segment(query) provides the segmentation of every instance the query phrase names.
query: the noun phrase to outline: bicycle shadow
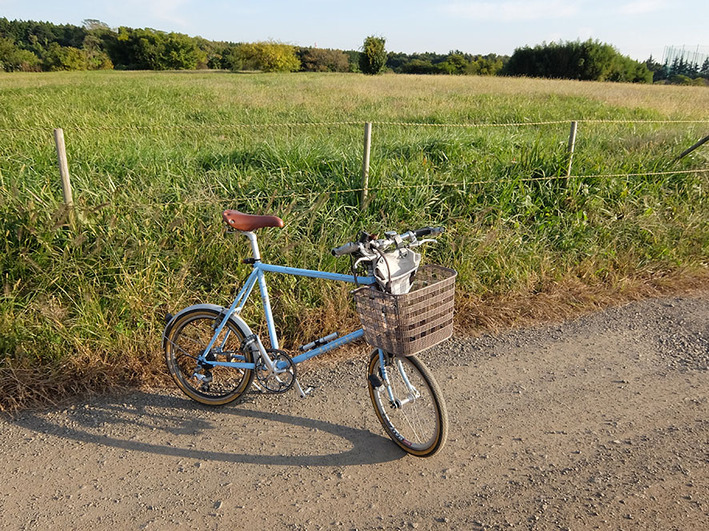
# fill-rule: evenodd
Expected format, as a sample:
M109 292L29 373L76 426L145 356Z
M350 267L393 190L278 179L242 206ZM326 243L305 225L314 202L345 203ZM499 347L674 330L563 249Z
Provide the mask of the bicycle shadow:
M120 449L205 461L265 465L311 466L341 466L383 463L400 459L406 455L387 438L366 430L326 421L292 415L249 409L249 402L217 408L210 408L176 396L136 392L128 396L103 398L91 403L66 409L66 418L56 421L57 416L39 412L25 412L10 421L29 430L58 437ZM302 446L286 443L283 453L266 455L253 443L258 440L258 428L273 430L278 423L303 431L310 431L316 437L324 432L332 445L332 439L343 441L336 446L348 449L342 451L330 448L315 455L303 455L313 451L316 440L303 441ZM213 440L224 429L233 430L234 423L246 427L244 434L228 440L227 447L236 451L216 451ZM287 428L278 432L288 442L289 434ZM258 421L260 426L248 427L248 421ZM278 444L272 444L270 449L278 451ZM211 448L199 449L200 442Z

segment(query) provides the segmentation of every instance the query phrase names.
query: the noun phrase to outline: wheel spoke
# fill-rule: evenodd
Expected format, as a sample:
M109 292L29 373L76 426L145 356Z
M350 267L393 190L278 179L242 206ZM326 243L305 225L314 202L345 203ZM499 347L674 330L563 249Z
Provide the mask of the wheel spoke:
M187 312L174 325L166 342L166 362L173 378L183 392L196 401L211 405L224 404L236 399L248 389L253 379L253 370L217 365L210 365L208 361L202 364L197 361L213 337L215 320L219 318L219 313L210 309L197 309L192 312ZM253 363L253 356L251 351L242 352L241 347L244 335L233 323L228 322L226 332L219 343L219 348L212 361L237 359L249 363ZM197 377L200 373L205 378Z

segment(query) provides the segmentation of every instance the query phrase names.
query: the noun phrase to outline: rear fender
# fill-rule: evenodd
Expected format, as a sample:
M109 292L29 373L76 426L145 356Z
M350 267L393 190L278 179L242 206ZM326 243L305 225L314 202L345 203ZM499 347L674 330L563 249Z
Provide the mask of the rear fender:
M175 324L187 313L198 310L205 310L224 315L228 310L227 308L212 304L198 304L187 307L180 311L171 318L167 324L163 333L162 340L162 346L165 350L167 340ZM232 315L229 319L229 321L240 330L244 337L248 337L252 335L252 332L247 324L237 315Z

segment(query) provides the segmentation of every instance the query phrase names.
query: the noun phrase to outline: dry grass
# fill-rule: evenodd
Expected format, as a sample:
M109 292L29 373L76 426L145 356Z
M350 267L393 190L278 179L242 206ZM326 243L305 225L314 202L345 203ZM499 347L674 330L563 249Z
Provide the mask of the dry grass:
M590 285L573 278L551 284L541 291L531 291L492 295L461 294L456 301L456 322L458 333L465 335L478 335L482 333L497 333L508 329L547 323L559 322L610 307L644 299L705 293L709 286L709 271L703 270L676 271L666 275L641 278L620 278L615 282Z

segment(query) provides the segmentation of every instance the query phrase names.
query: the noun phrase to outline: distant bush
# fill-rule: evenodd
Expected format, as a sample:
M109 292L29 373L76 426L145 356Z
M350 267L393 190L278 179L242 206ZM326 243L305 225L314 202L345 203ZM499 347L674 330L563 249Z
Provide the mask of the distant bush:
M260 70L266 72L290 72L300 70L301 64L296 54L296 50L294 46L271 41L240 44L234 47L228 52L226 60L230 69L234 71L245 70Z
M146 70L175 70L196 69L199 64L206 61L206 54L200 50L193 39L187 35L176 33L167 33L150 29L134 29L122 27L118 29L117 42L122 45L121 56L118 63L127 68Z
M80 49L72 47L63 47L56 43L51 43L43 61L44 69L51 71L76 70L87 70L87 61L86 56Z
M440 69L429 61L418 59L412 59L400 67L400 72L404 73L413 74L435 74L440 73Z
M33 71L40 70L40 60L35 54L30 51L21 49L15 46L12 40L5 38L0 38L0 71L12 72L17 71Z
M348 72L350 68L348 55L339 50L315 48L301 48L298 53L299 58L301 62L303 71L314 72Z
M388 54L387 66L397 73L421 74L483 75L497 75L502 69L507 57L490 54L485 56L468 54L458 51L452 51L446 55L431 53L415 54L393 53Z
M200 37L196 37L194 40L199 49L204 53L204 62L198 64L198 69L224 69L229 67L225 63L225 57L228 53L231 47L234 47L230 43L210 41Z
M583 42L577 41L561 43L542 44L533 48L525 47L516 49L506 66L505 73L510 75L566 79L651 83L653 75L644 63L637 62L628 57L620 55L613 46L590 40Z
M498 75L503 70L505 63L508 58L507 56L502 57L495 54L490 54L486 56L477 56L468 67L466 73L476 75Z
M439 68L442 73L449 74L461 75L466 73L466 68L468 67L469 63L465 56L461 53L451 53L444 62L440 63Z

